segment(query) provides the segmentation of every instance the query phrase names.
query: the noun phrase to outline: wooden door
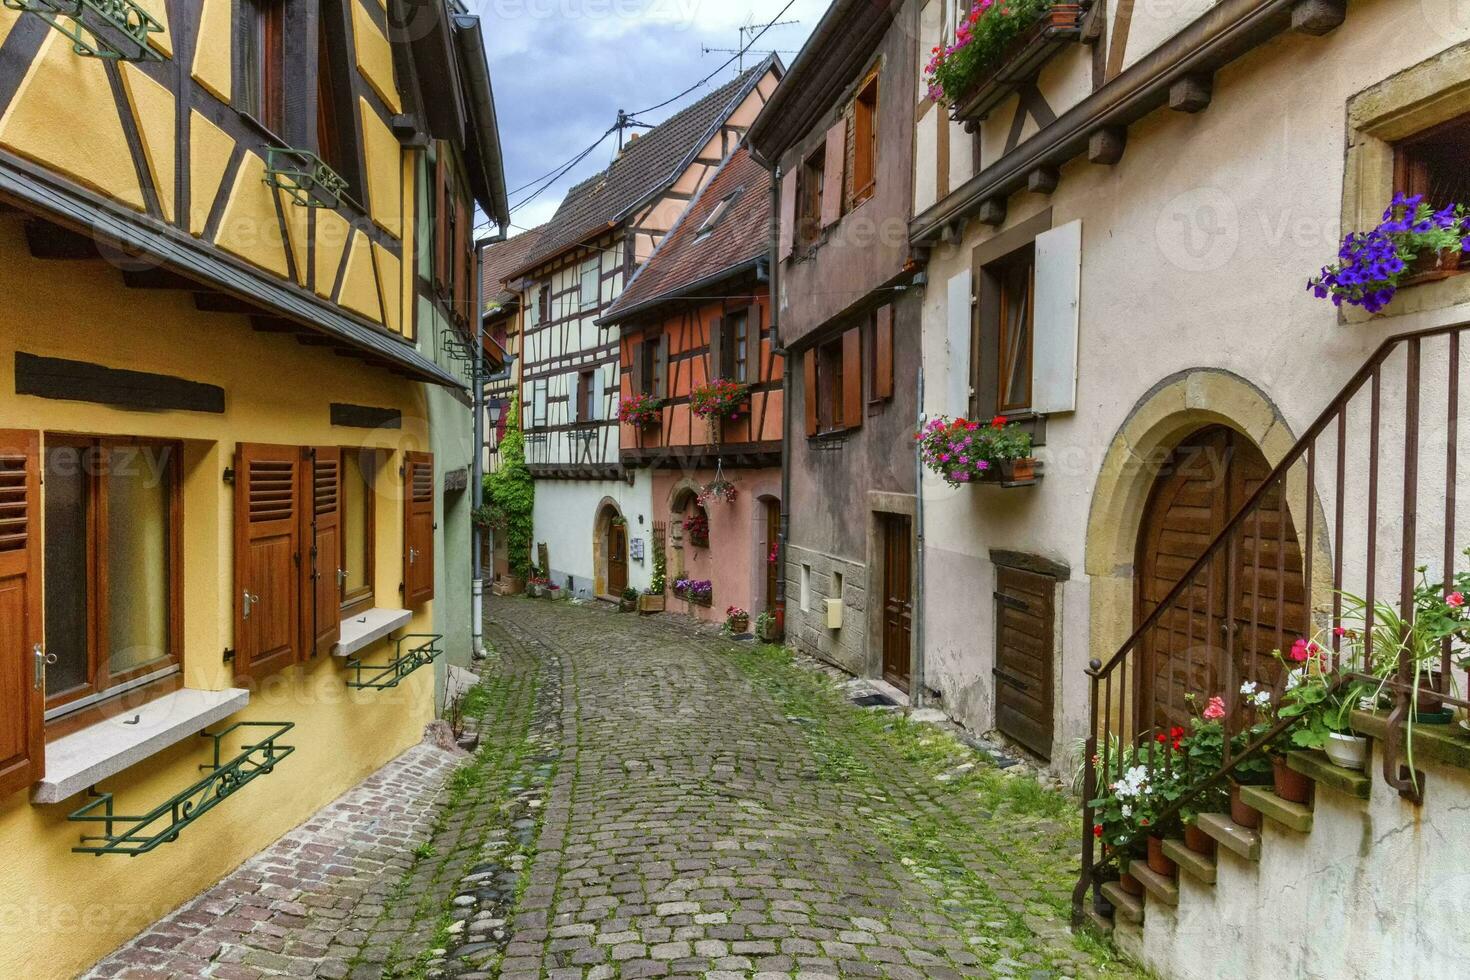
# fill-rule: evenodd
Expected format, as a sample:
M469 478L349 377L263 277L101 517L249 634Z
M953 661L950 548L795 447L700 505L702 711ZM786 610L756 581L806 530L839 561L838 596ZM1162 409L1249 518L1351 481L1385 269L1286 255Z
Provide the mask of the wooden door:
M404 473L404 537L403 572L405 605L411 607L432 599L434 595L434 478L432 453L405 452Z
M1271 650L1289 646L1306 628L1302 559L1291 514L1283 508L1279 492L1271 494L1238 533L1232 568L1229 550L1221 550L1175 604L1143 638L1137 688L1140 727L1186 726L1193 712L1185 695L1201 698L1227 694L1222 688L1226 656L1235 658L1236 676L1273 678ZM1137 564L1135 624L1148 617L1259 488L1270 472L1269 465L1251 440L1225 427L1210 427L1191 436L1174 451L1152 489L1140 532ZM1231 580L1234 585L1234 609L1228 606Z
M627 568L626 524L611 522L608 531L608 577L607 588L610 595L620 598L628 583Z
M995 592L996 649L995 683L997 728L1043 758L1051 758L1053 737L1054 673L1055 578L1047 575L1003 566L997 568L997 588Z
M911 521L907 515L886 514L882 516L883 572L882 674L884 679L905 692L909 691L911 667L912 592Z
M310 567L307 579L312 620L310 649L316 654L327 654L338 641L340 633L341 584L343 580L340 507L342 474L341 451L335 447L318 447L312 451L309 534L312 542Z
M38 433L31 431L0 430L0 800L37 782L44 774L44 732L45 686L43 665L37 663L43 652L43 620L41 568L41 512Z
M765 563L765 611L774 612L780 604L780 597L778 593L778 565L775 559L779 558L780 502L773 499L765 499L764 504L765 526L765 550L762 557Z
M303 452L297 447L239 444L235 462L235 582L236 640L235 671L238 680L245 682L300 659L302 636L300 571L302 522L299 489Z

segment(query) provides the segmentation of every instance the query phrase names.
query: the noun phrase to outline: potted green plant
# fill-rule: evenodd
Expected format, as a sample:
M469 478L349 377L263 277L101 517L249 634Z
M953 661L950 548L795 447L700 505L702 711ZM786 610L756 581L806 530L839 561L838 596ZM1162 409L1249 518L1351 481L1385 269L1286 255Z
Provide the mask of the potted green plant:
M1370 231L1349 233L1342 241L1336 261L1310 280L1307 288L1319 298L1328 298L1338 307L1345 302L1373 313L1381 311L1393 298L1400 287L1451 274L1460 267L1463 252L1470 251L1470 213L1463 204L1452 203L1437 210L1420 195L1397 194L1385 212L1379 225Z
M537 574L528 579L526 589L527 595L533 598L542 598L548 596L548 589L553 586L549 578Z
M620 611L625 612L633 612L637 610L640 594L637 588L630 586L625 588L620 598Z
M777 617L773 612L767 611L759 614L755 621L755 634L760 641L767 643L775 642L780 639L780 635Z
M915 434L923 464L953 487L976 483L1028 484L1037 478L1037 463L1032 454L1032 436L1018 424L998 415L987 424L967 419L939 416L927 420Z
M725 628L734 635L741 635L749 632L750 620L748 611L740 607L732 605L726 608Z

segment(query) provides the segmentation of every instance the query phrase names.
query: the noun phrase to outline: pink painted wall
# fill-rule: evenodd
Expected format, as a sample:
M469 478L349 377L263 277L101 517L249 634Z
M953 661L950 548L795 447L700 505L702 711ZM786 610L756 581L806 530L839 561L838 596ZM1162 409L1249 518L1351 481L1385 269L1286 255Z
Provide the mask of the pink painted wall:
M713 469L653 471L654 519L668 521L666 609L712 622L724 621L726 608L735 604L749 611L752 619L766 608L767 532L766 508L762 498L778 499L780 488L779 468L747 470L726 468L723 476L737 486L737 499L731 503L712 501L706 507L710 522L709 548L693 547L679 522L695 507L690 492L715 479ZM710 607L687 603L671 592L682 567L684 575L696 580L707 579L713 583L713 598ZM673 508L681 498L686 498L677 514Z

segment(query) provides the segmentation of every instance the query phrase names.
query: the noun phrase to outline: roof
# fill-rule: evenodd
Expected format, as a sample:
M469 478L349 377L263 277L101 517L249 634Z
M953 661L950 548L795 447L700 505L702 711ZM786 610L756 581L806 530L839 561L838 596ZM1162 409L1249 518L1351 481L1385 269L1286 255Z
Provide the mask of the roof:
M742 144L726 161L643 266L636 273L602 320L613 322L636 311L648 308L753 265L768 252L771 220L771 173L752 158L749 148ZM705 223L722 205L726 205L706 234L701 234Z
M513 272L522 265L528 253L536 244L545 226L545 224L502 241L485 246L482 250L482 296L485 304L498 303L503 304L515 298L515 294L506 288L505 284Z
M618 222L672 184L772 67L780 68L779 57L772 55L628 144L608 168L570 189L521 269L514 271L523 273Z

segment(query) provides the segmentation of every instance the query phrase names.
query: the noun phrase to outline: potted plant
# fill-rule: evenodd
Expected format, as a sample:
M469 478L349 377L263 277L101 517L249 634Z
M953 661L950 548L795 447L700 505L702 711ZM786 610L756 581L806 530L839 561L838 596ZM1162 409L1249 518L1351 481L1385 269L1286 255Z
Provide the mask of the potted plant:
M548 583L545 587L547 599L558 600L564 598L566 594L566 590L555 584Z
M741 635L749 632L750 620L748 611L740 607L732 605L726 608L725 628L734 635Z
M651 587L638 597L637 603L638 611L642 614L650 614L663 611L665 607L665 597L663 591L655 592Z
M684 518L682 526L692 546L702 548L708 548L710 531L708 514L700 507Z
M686 585L685 598L690 603L708 606L712 604L712 583L708 580L689 580Z
M690 581L687 577L680 577L675 580L672 589L674 596L678 598L686 598Z
M968 419L939 416L926 421L915 434L923 464L954 487L972 483L1027 483L1036 480L1037 465L1032 453L1032 437L1018 425L998 415L985 425Z
M777 616L773 612L767 611L757 615L755 622L755 634L761 642L772 643L780 639L780 633Z
M638 393L621 400L619 407L619 421L639 429L651 428L661 422L663 401L650 394Z
M717 476L714 480L703 486L697 496L697 500L701 506L706 506L713 501L732 503L737 499L738 490L732 482L722 476Z
M1307 288L1319 298L1329 298L1337 307L1345 302L1373 313L1381 311L1392 299L1400 287L1453 273L1460 265L1462 253L1470 250L1470 213L1463 204L1452 203L1437 210L1422 197L1397 194L1385 212L1379 225L1370 231L1349 233L1342 241L1336 261L1310 280Z
M1010 60L1037 27L1075 28L1083 9L1079 3L1058 3L1051 0L976 0L963 20L956 26L954 42L933 48L924 72L929 96L934 101L957 102Z
M1196 826L1199 813L1223 810L1228 807L1228 792L1224 784L1214 778L1223 765L1224 733L1222 701L1217 706L1220 715L1207 720L1198 713L1191 719L1191 732L1182 738L1184 767L1196 789L1189 804L1180 809L1184 846L1197 853L1213 856L1216 850L1216 842ZM1193 706L1196 700L1190 693L1185 699Z
M621 596L619 605L622 612L633 612L637 610L640 596L639 592L635 587L630 586L625 588Z
M527 594L533 598L542 598L547 596L548 590L552 585L551 580L538 574L533 576L527 580Z
M749 385L722 378L717 378L693 387L690 393L690 410L696 416L714 423L723 420L737 420L745 413L750 389Z

